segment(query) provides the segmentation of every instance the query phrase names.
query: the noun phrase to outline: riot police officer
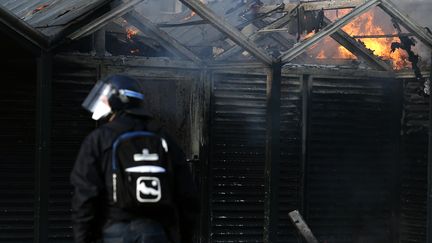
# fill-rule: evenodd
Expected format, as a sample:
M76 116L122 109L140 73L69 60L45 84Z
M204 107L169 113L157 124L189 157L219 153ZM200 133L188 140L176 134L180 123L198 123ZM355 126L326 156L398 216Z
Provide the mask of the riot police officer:
M116 74L103 79L97 82L83 103L83 107L92 113L92 118L96 120L103 118L109 121L92 132L84 139L71 174L71 182L74 188L74 192L72 200L72 219L75 242L79 243L100 242L142 242L146 243L183 242L191 242L199 206L196 189L189 168L186 163L185 156L179 147L153 121L145 106L144 97L137 80L129 76ZM113 143L121 135L129 131L149 131L164 138L170 148L169 155L173 170L172 181L172 203L162 205L154 204L151 210L143 210L134 208L120 207L116 202L117 193L112 190L116 187L111 164L113 157ZM150 192L157 194L157 188ZM141 189L146 184L138 185Z

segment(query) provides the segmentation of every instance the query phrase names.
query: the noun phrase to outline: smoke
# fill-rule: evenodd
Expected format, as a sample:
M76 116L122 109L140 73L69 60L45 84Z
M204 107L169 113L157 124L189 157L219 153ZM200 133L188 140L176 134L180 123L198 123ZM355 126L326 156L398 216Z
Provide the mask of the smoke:
M423 27L427 27L431 29L432 29L432 5L431 0L390 0L392 1L404 12L408 14L411 18L417 22L419 26Z
M426 27L432 30L432 7L431 0L391 0L398 6L400 10L401 10L407 14L421 27ZM431 65L430 60L431 50L422 43L417 43L414 49L420 56L423 62L428 65Z

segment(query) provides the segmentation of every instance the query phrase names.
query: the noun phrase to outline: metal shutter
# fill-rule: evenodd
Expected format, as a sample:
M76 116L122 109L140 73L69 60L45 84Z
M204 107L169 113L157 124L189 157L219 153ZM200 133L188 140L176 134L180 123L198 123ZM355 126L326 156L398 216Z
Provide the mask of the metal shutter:
M210 178L210 207L211 217L210 242L263 242L264 188L265 140L266 136L266 77L250 75L214 75L211 114L211 127Z
M427 208L427 175L428 127L429 101L428 97L421 96L419 92L419 82L413 79L409 80L404 80L404 112L402 140L403 158L403 170L401 200L401 243L426 242Z
M284 243L293 242L298 242L296 236L296 232L288 217L288 213L294 210L300 210L300 196L301 190L300 186L301 164L301 144L302 135L301 131L302 117L302 95L301 91L302 86L300 77L283 77L281 84L281 157L280 172L279 195L279 201L278 242Z
M64 63L58 60L54 62L53 75L53 83L52 87L53 91L52 128L52 148L50 178L49 211L49 233L48 237L50 242L72 242L71 218L70 209L72 188L70 184L69 177L73 164L82 141L87 134L96 127L96 123L91 120L90 116L80 105L96 81L97 69L89 67L82 67L76 64Z
M310 131L308 156L306 197L307 203L307 222L320 242L344 243L349 242L392 242L391 215L393 196L391 192L395 186L392 177L395 155L394 149L395 144L394 137L399 132L393 129L398 121L391 118L395 115L388 91L391 83L387 84L383 80L371 79L314 78L312 86L310 118Z
M26 60L20 60L15 62L2 63L2 87L0 90L0 114L1 112L0 123L1 128L0 137L0 242L33 242L34 230L35 172L35 130L36 108L36 63Z

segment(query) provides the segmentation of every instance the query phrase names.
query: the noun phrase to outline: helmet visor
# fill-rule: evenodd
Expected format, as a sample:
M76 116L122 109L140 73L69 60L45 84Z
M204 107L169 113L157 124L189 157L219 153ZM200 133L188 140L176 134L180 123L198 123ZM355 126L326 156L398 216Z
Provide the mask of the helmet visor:
M98 81L92 89L89 94L85 99L82 105L85 109L92 113L92 119L97 120L108 115L111 111L111 107L109 105L108 101L108 97L113 89L111 85L107 83L102 81Z

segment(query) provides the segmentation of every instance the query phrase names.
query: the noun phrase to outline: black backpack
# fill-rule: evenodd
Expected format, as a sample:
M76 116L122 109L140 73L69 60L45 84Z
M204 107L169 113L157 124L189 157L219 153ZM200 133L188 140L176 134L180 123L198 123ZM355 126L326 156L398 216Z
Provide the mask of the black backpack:
M173 191L173 174L171 161L166 140L157 134L149 131L132 131L121 134L114 142L112 148L112 160L113 198L114 204L118 207L131 210L150 209L163 206L168 206L172 204Z

